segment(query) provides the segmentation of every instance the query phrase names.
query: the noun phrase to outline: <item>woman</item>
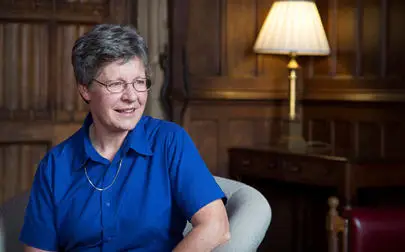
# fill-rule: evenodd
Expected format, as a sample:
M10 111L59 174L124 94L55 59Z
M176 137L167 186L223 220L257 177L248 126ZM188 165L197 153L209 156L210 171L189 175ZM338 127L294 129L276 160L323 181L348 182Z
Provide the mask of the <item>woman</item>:
M39 164L32 187L20 239L26 246L26 251L201 251L210 251L230 238L227 217L223 202L224 195L205 165L188 134L180 127L172 123L143 116L144 109L151 84L149 79L147 49L144 41L135 30L127 26L100 24L76 41L72 53L72 63L80 94L88 105L90 111L81 128L72 136L49 151ZM182 234L187 219L193 224L193 230L184 238Z

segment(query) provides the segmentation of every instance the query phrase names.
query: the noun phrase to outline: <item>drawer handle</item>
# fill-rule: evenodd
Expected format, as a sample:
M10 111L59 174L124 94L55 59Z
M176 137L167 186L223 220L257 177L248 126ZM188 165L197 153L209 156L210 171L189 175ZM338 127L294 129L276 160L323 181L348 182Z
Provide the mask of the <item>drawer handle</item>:
M299 166L291 165L289 166L288 167L288 171L296 173L296 172L300 172L301 168Z
M275 169L276 168L276 164L273 162L271 162L268 164L268 168L271 169Z
M284 162L283 164L283 168L289 172L297 173L301 171L301 167L297 165L296 165L293 163L288 162Z
M250 160L243 160L242 162L242 166L245 167L249 167L251 163Z

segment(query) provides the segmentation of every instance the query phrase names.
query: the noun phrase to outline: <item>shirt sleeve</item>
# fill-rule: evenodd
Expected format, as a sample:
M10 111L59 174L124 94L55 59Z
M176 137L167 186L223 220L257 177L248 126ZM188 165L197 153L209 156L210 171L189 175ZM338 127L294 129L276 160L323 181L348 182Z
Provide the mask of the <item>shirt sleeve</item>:
M54 219L54 203L52 193L51 178L52 164L49 159L50 159L48 154L39 164L35 175L31 190L28 204L25 211L24 223L20 235L20 241L25 244L32 247L48 251L58 251L57 238Z
M200 209L206 205L218 199L222 199L225 205L226 199L225 195L217 183L204 162L192 140L185 130L180 127L180 130L174 133L169 144L168 156L169 160L172 189L176 203L182 210L188 221L190 221L193 215Z

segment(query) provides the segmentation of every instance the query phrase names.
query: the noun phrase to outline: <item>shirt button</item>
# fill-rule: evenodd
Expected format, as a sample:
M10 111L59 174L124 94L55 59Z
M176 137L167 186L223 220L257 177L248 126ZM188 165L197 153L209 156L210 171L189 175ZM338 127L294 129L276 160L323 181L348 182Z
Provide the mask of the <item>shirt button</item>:
M106 202L106 206L109 207L110 207L110 202Z

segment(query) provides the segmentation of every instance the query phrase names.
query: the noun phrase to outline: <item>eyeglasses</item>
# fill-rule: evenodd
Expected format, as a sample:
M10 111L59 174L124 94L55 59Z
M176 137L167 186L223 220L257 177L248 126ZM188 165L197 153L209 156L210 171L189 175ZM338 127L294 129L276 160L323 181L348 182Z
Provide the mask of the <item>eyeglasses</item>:
M111 93L120 93L124 91L127 87L127 85L131 84L136 91L141 92L145 92L149 90L151 86L151 80L148 78L139 78L134 81L135 82L129 83L128 83L121 81L115 81L107 84L99 81L100 80L93 79L94 81L103 86Z

